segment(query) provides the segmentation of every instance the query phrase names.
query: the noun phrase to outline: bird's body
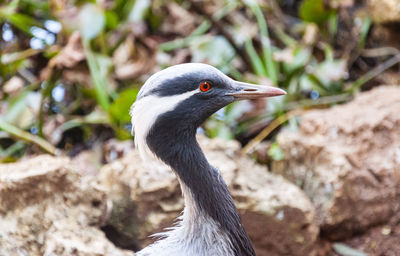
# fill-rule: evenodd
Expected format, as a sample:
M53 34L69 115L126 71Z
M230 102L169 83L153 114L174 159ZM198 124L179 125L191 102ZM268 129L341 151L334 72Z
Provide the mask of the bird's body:
M259 87L234 81L213 67L203 64L182 64L168 68L153 75L143 86L131 111L133 128L135 135L135 142L143 158L155 156L174 170L180 183L185 201L185 208L176 226L159 235L160 239L137 253L138 256L165 256L169 255L184 256L255 256L251 242L243 227L239 216L227 187L219 172L209 164L198 144L195 137L197 127L208 117L217 110L238 99L282 95L283 91L270 87Z

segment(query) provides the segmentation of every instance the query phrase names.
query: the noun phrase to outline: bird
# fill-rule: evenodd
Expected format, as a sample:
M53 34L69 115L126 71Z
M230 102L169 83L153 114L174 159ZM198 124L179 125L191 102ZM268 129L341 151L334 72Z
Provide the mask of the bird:
M255 251L243 225L228 188L219 171L208 162L196 139L196 133L199 127L207 118L220 109L234 101L284 95L285 91L276 87L256 85L238 81L232 79L216 68L208 64L196 63L185 63L172 66L162 70L150 76L139 91L130 111L135 144L143 160L154 158L169 166L175 174L180 184L185 206L175 225L164 232L155 235L158 239L135 254L139 256L255 256Z

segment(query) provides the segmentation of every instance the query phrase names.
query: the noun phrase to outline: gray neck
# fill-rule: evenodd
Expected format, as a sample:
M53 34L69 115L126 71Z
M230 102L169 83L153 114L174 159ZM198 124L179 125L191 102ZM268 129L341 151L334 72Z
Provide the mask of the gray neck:
M184 218L195 219L205 215L209 216L228 236L231 242L235 255L239 256L254 256L255 253L250 241L243 227L239 216L227 187L219 172L209 164L195 138L195 128L189 129L179 130L164 129L172 125L163 124L163 122L156 122L147 137L147 143L149 147L162 161L171 166L177 175L181 184L185 198L185 209Z

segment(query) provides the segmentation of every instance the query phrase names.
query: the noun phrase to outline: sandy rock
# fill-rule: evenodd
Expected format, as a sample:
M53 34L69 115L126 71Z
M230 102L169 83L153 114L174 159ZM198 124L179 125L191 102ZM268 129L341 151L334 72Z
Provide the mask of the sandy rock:
M309 200L297 187L280 177L270 174L266 168L255 164L250 159L240 156L239 145L235 142L200 138L200 143L204 149L210 162L220 170L229 186L246 228L253 242L258 256L269 255L310 255L313 245L318 233L318 228L314 219L314 210ZM140 159L138 152L135 150L128 155L102 168L99 178L102 184L107 188L114 202L114 210L109 224L123 233L132 237L138 237L137 245L144 246L152 242L148 235L158 232L171 225L182 210L183 206L179 185L174 175L167 167L153 163L144 164ZM124 209L128 204L134 211L127 213ZM130 195L131 202L126 202ZM123 205L122 210L117 205ZM132 220L127 224L126 219ZM117 225L122 221L124 225ZM125 227L131 227L130 231Z
M116 248L97 227L104 223L110 208L107 204L106 195L103 190L99 189L93 179L83 178L69 168L70 162L68 158L57 158L44 155L17 163L0 165L0 255L66 255L134 255Z
M323 233L334 239L346 237L355 232L363 230L370 226L387 221L392 215L398 200L400 172L400 87L380 87L372 91L361 94L353 102L325 110L314 110L303 115L300 127L298 132L285 131L278 136L278 142L285 155L284 160L273 164L273 172L281 174L302 188L311 199L317 210L317 216L322 228Z
M377 23L383 23L400 22L400 0L368 0L368 6L373 20Z
M101 160L101 156L102 152L98 148L94 147L90 150L85 150L79 153L79 154L72 158L69 166L75 171L79 173L80 175L85 176L96 176L99 172L102 165Z

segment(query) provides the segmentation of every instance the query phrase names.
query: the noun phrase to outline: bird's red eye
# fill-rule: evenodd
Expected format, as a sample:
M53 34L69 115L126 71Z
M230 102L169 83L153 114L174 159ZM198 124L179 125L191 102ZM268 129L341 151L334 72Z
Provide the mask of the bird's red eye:
M211 86L209 82L202 82L200 85L200 90L203 92L205 92L211 89Z

